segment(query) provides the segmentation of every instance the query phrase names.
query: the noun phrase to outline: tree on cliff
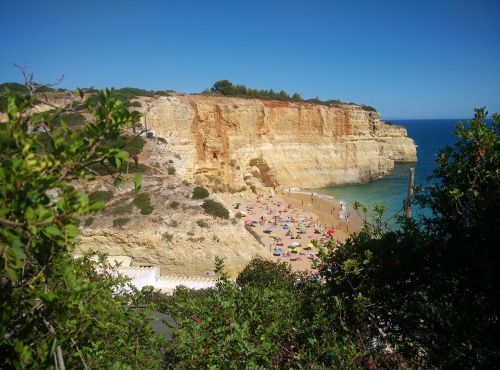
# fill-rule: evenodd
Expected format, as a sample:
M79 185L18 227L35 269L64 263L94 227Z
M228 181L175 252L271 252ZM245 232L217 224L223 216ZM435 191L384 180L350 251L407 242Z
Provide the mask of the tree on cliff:
M220 94L226 96L232 95L233 93L233 85L230 81L226 80L220 80L216 82L215 82L211 89L211 92L214 93Z
M72 254L78 233L78 221L80 216L99 210L105 205L101 201L92 201L75 187L75 180L88 180L96 174L91 168L96 163L116 170L115 185L122 181L121 171L129 156L126 151L113 145L117 142L128 142L124 130L137 124L139 114L128 110L123 102L111 96L110 91L103 91L84 100L82 92L76 104L87 109L94 119L84 122L83 128L70 128L60 116L66 110L73 110L74 101L68 107L37 113L33 108L41 97L36 94L41 85L35 85L25 69L26 92L5 92L0 95L0 104L7 117L0 127L0 368L9 368L83 368L122 367L149 368L158 366L157 341L148 327L145 312L128 308L136 297L125 290L125 282L105 271L111 271L102 257L96 262L88 257L74 259ZM136 186L140 187L140 179L136 178Z
M226 96L230 96L246 98L271 99L277 100L288 101L301 101L302 97L298 93L294 93L292 97L283 90L276 92L272 90L260 90L249 88L244 85L233 85L230 81L226 80L220 80L215 82L210 91L211 93Z

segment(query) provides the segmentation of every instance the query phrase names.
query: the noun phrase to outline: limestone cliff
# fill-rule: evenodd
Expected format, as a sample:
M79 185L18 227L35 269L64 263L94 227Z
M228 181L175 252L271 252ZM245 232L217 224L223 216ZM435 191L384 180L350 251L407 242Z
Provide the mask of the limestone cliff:
M147 126L168 141L169 148L183 160L185 175L192 180L219 190L238 190L250 186L296 186L308 188L321 187L330 185L362 182L388 173L394 166L395 162L416 162L416 148L412 139L408 137L404 127L386 124L381 121L378 113L363 110L360 106L350 105L328 106L302 102L288 102L193 95L173 95L175 96L141 99Z
M265 249L244 228L241 222L234 220L224 220L205 214L201 206L203 201L191 199L193 185L174 174L167 173L168 168L179 169L181 160L175 157L166 146L152 139L147 141L140 156L141 163L139 167L130 163L130 171L140 171L144 177L141 193L150 199L151 211L143 213L134 203L133 173L126 175L124 184L119 188L110 185L110 179L98 178L82 185L87 193L104 192L112 193L112 197L105 210L82 220L80 225L82 231L76 253L81 254L89 250L98 250L113 256L129 256L133 265L152 265L160 267L162 275L202 276L214 269L215 256L223 257L229 274L234 277L256 256L271 258L269 250Z

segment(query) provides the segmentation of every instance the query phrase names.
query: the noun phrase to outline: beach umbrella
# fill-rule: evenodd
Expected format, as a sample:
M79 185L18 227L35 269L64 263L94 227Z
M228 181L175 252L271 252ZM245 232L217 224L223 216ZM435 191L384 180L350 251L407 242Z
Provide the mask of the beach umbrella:
M313 248L315 246L311 243L308 243L305 249L309 249L309 250Z
M297 253L301 251L301 248L300 247L296 247L292 249L291 252L293 253Z
M253 220L251 223L254 225L258 225L258 221Z
M328 233L326 234L331 235L335 234L335 230L331 229L326 232Z
M300 246L300 242L293 242L289 245L292 247L295 247Z

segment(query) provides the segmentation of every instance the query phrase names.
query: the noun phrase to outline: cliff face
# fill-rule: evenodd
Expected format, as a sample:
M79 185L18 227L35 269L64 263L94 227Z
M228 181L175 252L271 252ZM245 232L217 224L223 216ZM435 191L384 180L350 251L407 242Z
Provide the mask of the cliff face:
M101 178L82 184L82 190L90 194L96 191L106 191L114 194L105 210L82 220L80 224L81 232L80 241L75 253L82 254L89 250L98 250L113 256L129 256L133 265L152 265L160 267L162 275L204 276L207 271L214 271L215 256L224 257L227 272L234 278L255 256L271 259L271 254L268 249L262 247L245 229L242 223L231 220L224 220L206 215L201 206L203 201L191 199L193 185L188 183L175 174L169 174L163 170L170 166L179 170L181 160L175 157L165 145L156 143L155 140L147 140L141 155L141 164L144 168L141 194L149 196L153 211L149 214L144 214L132 203L135 197L133 181L134 173L125 175L124 183L119 189L109 184L112 180ZM130 170L135 170L134 164L130 164ZM118 224L119 220L124 221L123 225Z
M186 176L199 183L221 190L239 190L248 186L321 187L330 185L362 182L388 173L393 167L395 162L407 162L416 161L416 150L413 140L408 137L404 127L381 123L378 113L365 111L361 107L348 105L337 106L325 106L316 104L189 95L177 95L152 99L144 98L142 102L148 127L167 140L170 149L182 159Z

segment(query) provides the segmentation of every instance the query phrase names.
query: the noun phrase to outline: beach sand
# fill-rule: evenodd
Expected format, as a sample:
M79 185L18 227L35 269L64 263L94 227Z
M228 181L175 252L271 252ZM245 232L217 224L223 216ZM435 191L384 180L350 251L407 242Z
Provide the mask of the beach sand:
M275 254L280 248L284 253L272 256L275 261L286 262L296 271L312 270L312 262L316 257L318 250L311 245L311 241L316 240L321 244L332 238L340 242L344 242L352 232L360 232L362 221L352 209L341 207L340 201L315 194L289 191L285 188L275 192L270 190L269 195L265 196L258 196L252 193L217 194L233 213L243 212L244 216L239 219L256 233L270 254ZM292 250L292 244L299 245L299 249L295 254ZM327 235L328 229L336 232L331 236ZM345 215L349 216L346 222Z

